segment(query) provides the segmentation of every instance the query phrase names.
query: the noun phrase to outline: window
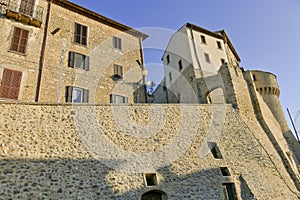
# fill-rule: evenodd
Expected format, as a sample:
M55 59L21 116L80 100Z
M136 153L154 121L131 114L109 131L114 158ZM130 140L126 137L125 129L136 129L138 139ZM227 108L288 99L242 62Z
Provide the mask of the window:
M225 199L226 200L237 200L237 196L234 183L223 183L223 192Z
M115 36L113 36L113 47L117 49L122 50L122 42L121 38L119 38Z
M141 200L166 200L167 198L167 194L165 192L157 190L151 190L153 191L149 191L145 193L142 195Z
M73 67L81 69L88 71L89 69L89 57L82 54L81 54L74 52L69 52L69 56L68 65L69 67Z
M207 44L206 41L206 39L204 35L199 36L201 37L201 41L203 44Z
M22 72L12 70L8 69L4 69L1 83L0 88L0 98L4 98L13 99L17 100L18 98L21 80L22 76Z
M172 74L173 73L169 72L169 79L170 83L172 80Z
M257 80L255 75L252 76L254 82L255 81Z
M181 71L183 67L182 62L182 60L179 60L178 63L179 71Z
M21 0L20 9L19 7L19 12L25 15L29 16L33 16L33 15L35 0Z
M217 41L217 45L218 49L222 50L222 46L220 41Z
M110 97L110 103L118 104L127 103L128 103L128 97L120 96L122 95L111 94Z
M209 63L210 63L210 57L208 53L204 53L206 62Z
M150 174L145 174L146 185L149 186L154 186L158 184L156 173L148 173Z
M170 62L170 56L168 55L166 56L167 64L171 63Z
M219 159L223 159L221 152L216 143L212 142L209 142L208 145L211 151L211 152L214 157L214 158Z
M118 78L122 78L123 76L123 66L115 64L114 67L114 76Z
M75 43L80 44L86 46L87 44L87 37L88 27L77 23L75 23L74 40Z
M223 176L230 176L230 173L228 168L226 167L221 167L220 169Z
M220 61L221 59L221 64L224 64L225 63L225 59L221 58Z
M181 94L179 92L177 95L177 103L180 103L181 101Z
M16 27L14 27L14 31L13 36L11 43L10 50L13 51L24 54L26 53L26 49L29 33L29 32L30 31L26 30Z
M89 90L77 87L71 86L67 86L66 89L66 102L79 103L88 103L89 94Z

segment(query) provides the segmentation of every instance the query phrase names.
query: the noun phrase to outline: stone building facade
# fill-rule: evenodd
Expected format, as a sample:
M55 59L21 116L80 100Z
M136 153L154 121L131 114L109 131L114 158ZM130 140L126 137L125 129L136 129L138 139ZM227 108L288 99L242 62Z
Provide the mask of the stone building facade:
M4 29L1 41L6 46L1 50L0 71L9 87L1 87L1 94L8 95L0 101L0 199L74 199L187 200L191 199L220 200L291 200L300 198L299 161L299 145L288 128L278 98L280 93L275 74L252 70L245 71L238 64L240 59L225 31L212 32L191 24L186 24L172 37L163 57L166 75L160 87L154 92L155 102L164 104L149 104L115 105L108 102L145 102L147 96L141 85L145 82L141 41L148 36L100 15L67 1L54 0L50 1L11 1L1 1L1 25ZM20 101L11 101L7 99L16 99Z
M148 36L131 28L68 1L56 0L49 1L43 0L38 1L32 0L1 0L2 11L0 21L3 28L1 34L1 42L4 46L1 50L1 58L0 75L2 79L1 86L1 97L26 102L59 102L102 103L118 102L122 103L145 102L144 75L142 41Z

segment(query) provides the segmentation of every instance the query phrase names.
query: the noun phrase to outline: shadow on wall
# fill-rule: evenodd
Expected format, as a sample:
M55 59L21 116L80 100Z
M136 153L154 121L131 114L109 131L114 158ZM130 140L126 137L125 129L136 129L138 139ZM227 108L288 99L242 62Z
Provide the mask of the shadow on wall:
M63 159L51 160L43 159L39 160L21 159L0 159L0 197L6 199L102 199L100 200L109 199L147 200L186 199L223 199L224 195L237 195L235 194L226 194L226 188L222 182L222 174L219 168L214 168L193 173L180 175L181 171L173 172L169 166L158 170L157 174L160 174L160 178L153 185L149 185L143 174L137 173L127 173L116 170L109 169L98 160L83 160ZM241 180L242 192L248 192L243 195L243 199L248 199L253 196L244 179ZM234 193L236 191L228 191ZM248 188L247 190L242 188Z

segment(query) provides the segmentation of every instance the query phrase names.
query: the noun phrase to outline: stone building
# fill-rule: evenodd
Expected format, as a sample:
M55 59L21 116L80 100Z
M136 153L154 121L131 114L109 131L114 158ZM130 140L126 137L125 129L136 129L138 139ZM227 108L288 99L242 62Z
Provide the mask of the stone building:
M59 102L102 103L116 102L121 103L145 102L144 76L142 41L148 36L140 32L75 4L69 1L55 0L48 1L44 0L1 0L1 44L5 47L1 49L1 55L0 76L2 80L0 88L1 94L0 98L5 98L29 102Z
M291 200L300 198L299 163L299 145L286 124L278 98L280 93L275 74L258 71L245 71L238 64L240 60L225 31L212 32L191 24L186 24L172 37L163 57L166 76L159 87L154 93L156 102L166 104L107 104L111 102L143 102L147 99L143 86L145 75L141 42L147 36L100 15L67 1L52 0L48 1L1 1L2 14L0 20L3 32L0 62L1 77L8 86L1 84L1 95L5 95L0 104L0 199L55 199L188 200L192 199L219 200ZM75 104L83 101L87 104Z

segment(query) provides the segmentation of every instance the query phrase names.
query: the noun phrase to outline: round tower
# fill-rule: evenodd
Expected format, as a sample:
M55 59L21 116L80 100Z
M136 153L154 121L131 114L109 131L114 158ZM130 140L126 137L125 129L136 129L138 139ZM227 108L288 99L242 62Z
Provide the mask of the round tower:
M281 127L282 132L285 133L289 131L290 130L288 126L279 100L280 92L276 76L274 74L267 72L256 70L251 70L252 78L254 82L256 89L261 95L263 99L270 109L276 119Z

